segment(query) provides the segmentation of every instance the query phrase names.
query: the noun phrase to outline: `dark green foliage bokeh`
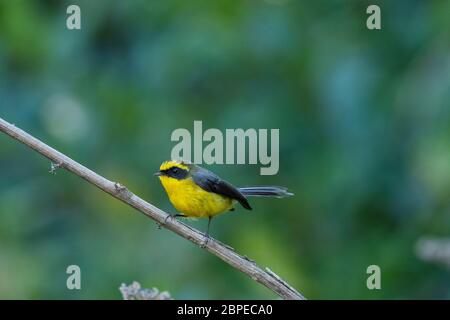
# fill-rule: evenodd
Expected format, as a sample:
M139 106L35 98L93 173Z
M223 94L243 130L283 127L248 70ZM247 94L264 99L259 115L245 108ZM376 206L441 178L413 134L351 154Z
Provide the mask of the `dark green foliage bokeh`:
M192 128L194 120L202 120L204 128L280 128L280 170L277 176L259 176L259 165L211 166L213 170L237 185L262 184L283 184L295 192L295 197L282 200L252 199L253 212L236 211L215 219L211 234L279 274L309 298L450 298L448 268L421 261L415 254L416 241L423 236L446 237L450 232L450 1L304 1L284 0L250 1L0 1L0 115L111 180L119 181L145 199L167 211L174 212L157 180L152 175L162 161L168 159L173 145L169 137L174 128ZM50 162L7 137L0 134L0 298L96 298L119 299L118 285L136 280L144 286L168 290L176 298L275 298L274 294L199 248L167 231L158 229L155 223L64 170L50 176ZM77 263L82 269L82 291L69 291L66 287L66 266ZM66 30L66 7L77 3L82 9L82 31ZM367 5L379 4L382 11L382 31L369 31L366 27ZM366 268L375 263L382 269L382 291L369 291L366 286ZM204 231L207 221L192 221L192 225Z

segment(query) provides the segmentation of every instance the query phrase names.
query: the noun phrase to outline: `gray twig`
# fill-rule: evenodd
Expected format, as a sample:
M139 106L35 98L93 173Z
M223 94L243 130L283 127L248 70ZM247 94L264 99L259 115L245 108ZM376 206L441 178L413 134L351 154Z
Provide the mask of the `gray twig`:
M424 261L432 262L437 263L444 265L448 268L450 268L450 238L439 238L425 237L421 237L416 244L416 253L418 257Z

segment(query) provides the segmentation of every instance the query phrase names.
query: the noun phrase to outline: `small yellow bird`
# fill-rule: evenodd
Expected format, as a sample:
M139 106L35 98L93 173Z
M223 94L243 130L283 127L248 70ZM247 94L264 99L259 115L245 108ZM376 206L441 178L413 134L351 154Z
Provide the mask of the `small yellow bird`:
M239 202L245 209L252 210L246 196L258 196L277 197L279 198L294 195L285 188L277 186L260 186L237 188L210 171L193 164L171 160L162 163L158 172L155 173L159 178L172 204L181 213L172 216L176 217L203 218L208 218L208 225L206 235L206 242L208 241L210 225L212 218L219 214L229 211L233 211L235 202Z

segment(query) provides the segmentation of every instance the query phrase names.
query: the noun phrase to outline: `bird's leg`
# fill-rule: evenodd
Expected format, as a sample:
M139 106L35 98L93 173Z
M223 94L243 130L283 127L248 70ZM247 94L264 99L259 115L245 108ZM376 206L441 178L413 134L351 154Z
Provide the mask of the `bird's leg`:
M210 233L209 235L210 226L212 218L213 217L208 217L208 221L207 230L205 236L205 240L203 244L200 246L203 248L205 248L208 243L210 239Z

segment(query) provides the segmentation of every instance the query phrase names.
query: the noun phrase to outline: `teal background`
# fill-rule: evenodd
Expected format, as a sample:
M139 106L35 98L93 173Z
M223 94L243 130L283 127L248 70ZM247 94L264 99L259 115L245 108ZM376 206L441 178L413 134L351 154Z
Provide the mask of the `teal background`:
M296 195L288 199L252 199L253 213L239 209L214 220L211 234L280 275L310 299L409 299L450 298L450 272L442 265L424 262L416 254L416 242L423 236L448 237L450 230L450 18L450 1L297 1L291 0L243 1L0 1L0 115L83 164L114 181L120 181L138 195L165 210L174 212L160 184L152 175L172 150L171 133L175 128L193 128L193 120L202 120L204 128L280 128L280 172L275 176L259 176L259 165L217 165L208 167L235 184L277 184L289 187ZM61 170L51 176L49 161L4 135L0 135L0 298L41 299L120 299L119 285L136 280L144 286L168 290L175 299L277 298L274 294L211 255L168 231L158 230L154 222L74 176ZM66 290L66 268L73 263L82 267L82 291ZM82 12L82 30L66 30L66 9L69 4L79 4ZM382 31L366 29L367 5L378 4L382 12ZM371 291L366 288L366 267L379 264L382 274L382 289ZM188 222L203 231L206 227L206 220Z

